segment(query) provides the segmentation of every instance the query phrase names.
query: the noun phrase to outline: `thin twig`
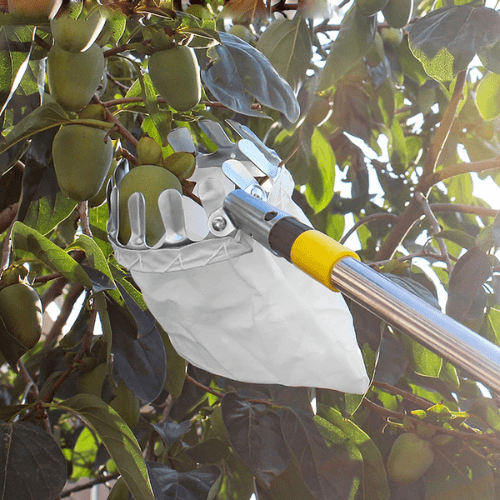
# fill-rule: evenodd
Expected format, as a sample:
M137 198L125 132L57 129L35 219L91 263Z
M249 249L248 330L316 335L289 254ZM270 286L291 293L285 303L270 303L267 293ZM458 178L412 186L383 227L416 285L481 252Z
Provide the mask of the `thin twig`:
M417 191L415 194L415 198L420 204L425 215L428 219L431 225L433 235L439 233L442 229L429 204L427 199L421 192ZM436 238L441 254L446 262L448 273L451 274L453 267L450 259L448 250L443 238L437 237Z
M386 392L388 392L402 396L403 398L413 402L425 409L427 409L435 405L434 403L427 400L407 391L389 384L382 382L375 381L372 381L372 386L376 387Z
M91 232L88 214L88 201L87 200L83 201L80 201L77 205L76 209L81 223L82 233L92 238L93 238L92 232Z
M430 205L431 209L436 213L448 212L449 213L464 213L476 215L480 217L496 217L500 211L491 208L476 206L460 204L442 203L434 203Z
M366 224L375 220L380 220L387 219L395 221L400 217L398 215L390 213L375 213L377 214L372 214L362 218L351 228L349 230L339 241L339 243L344 244L351 235L360 227Z
M445 258L440 253L428 251L420 251L403 256L380 261L375 261L368 264L370 267L379 268L388 264L395 262L403 262L411 260L417 258L427 258L444 262ZM450 257L454 260L457 259L454 257Z
M225 394L214 390L211 388L199 382L186 373L185 375L185 379L186 381L207 392L220 398L223 398Z
M116 473L105 476L101 476L87 482L62 491L60 495L61 499L62 498L68 497L75 493L89 489L96 485L105 483L113 480L118 478L121 474Z

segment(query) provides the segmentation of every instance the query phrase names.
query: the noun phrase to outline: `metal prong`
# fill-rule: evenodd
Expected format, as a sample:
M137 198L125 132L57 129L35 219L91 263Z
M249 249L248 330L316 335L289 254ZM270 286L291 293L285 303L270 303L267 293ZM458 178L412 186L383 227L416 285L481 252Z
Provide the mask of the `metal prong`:
M161 193L158 200L159 208L165 229L165 235L162 242L172 246L182 245L190 242L186 234L185 221L182 196L176 189L167 189Z
M238 146L241 152L249 159L265 174L273 179L277 177L279 173L279 167L271 163L263 152L259 149L255 143L247 139L243 139L238 142Z
M168 134L167 139L169 143L176 152L196 152L196 147L193 141L191 134L188 129L183 127L180 127L175 129Z
M135 192L130 197L128 201L128 207L131 231L131 235L127 244L127 247L134 249L142 249L147 248L146 239L146 211L144 195L140 192Z
M206 238L209 233L208 226L208 217L203 207L190 198L184 196L182 200L186 224L186 230L188 238L193 241L200 241Z
M223 184L216 179L210 177L206 178L198 184L198 193L203 207L208 217L215 211L222 206L226 193Z

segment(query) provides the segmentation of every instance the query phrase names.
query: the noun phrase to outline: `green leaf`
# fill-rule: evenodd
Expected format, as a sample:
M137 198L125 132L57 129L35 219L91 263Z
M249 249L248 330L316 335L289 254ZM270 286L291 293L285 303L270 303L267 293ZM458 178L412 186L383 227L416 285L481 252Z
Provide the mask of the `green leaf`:
M293 20L281 19L273 22L262 35L257 44L257 49L261 51L270 61L281 76L285 78L296 94L300 88L305 77L307 68L312 55L312 44L307 23L303 18L296 16Z
M32 201L29 206L27 213L23 221L23 223L44 235L48 234L52 230L62 221L69 217L77 205L76 201L70 199L60 191L56 195L55 203L51 202L50 197L46 196Z
M488 70L496 73L500 73L500 41L495 44L489 47L488 47L479 54L479 57L482 63Z
M167 359L167 370L164 388L172 397L175 400L179 398L182 392L184 386L186 370L186 362L175 350L168 335L159 324L156 324L161 335Z
M33 46L33 42L36 30L34 26L18 26L14 27L4 27L0 28L0 115L4 112L12 97L20 84L25 73L29 66L29 61Z
M477 107L484 120L492 120L500 116L500 74L492 73L487 73L480 81L476 91L475 98Z
M389 145L390 162L394 170L397 174L404 173L408 167L408 155L405 137L400 124L398 120L393 120L390 130L391 134L391 139Z
M20 222L16 222L13 227L12 234L12 239L15 250L18 257L24 259L34 258L42 262L54 271L59 273L70 281L80 283L87 287L92 288L92 283L82 267L69 255L62 249L45 237L33 229Z
M390 496L390 492L382 455L370 436L352 421L344 418L339 411L320 404L318 404L318 411L317 415L321 418L325 419L343 432L350 442L356 445L362 456L363 462L363 482L364 500L389 500Z
M0 423L0 439L2 443L0 450L0 466L2 472L0 476L0 500L6 500L22 499L29 500L52 500L59 495L66 481L66 461L58 445L51 436L40 427L29 422L17 422L12 424Z
M5 138L0 141L0 152L3 152L18 142L44 130L61 125L71 120L66 111L58 104L54 102L47 102L42 105L29 114L12 128Z
M118 470L126 482L129 489L136 499L145 500L155 500L145 464L139 444L129 427L116 412L99 398L86 394L80 394L53 406L54 408L65 409L76 412L80 417L84 419L94 432L99 436L110 455L116 464Z
M73 469L72 470L71 478L76 480L80 478L89 477L93 476L92 467L97 456L100 440L96 439L96 435L86 427L81 432L73 449L72 460Z
M402 335L402 340L408 352L407 357L411 367L417 374L429 377L439 377L443 363L443 359L438 355L428 349L419 343L415 341L406 335Z
M365 16L358 12L354 5L345 16L340 30L337 37L332 45L330 52L328 56L317 87L317 91L324 91L334 86L337 82L365 56L373 42L376 32L376 16Z
M319 130L315 127L311 140L311 150L314 161L311 166L309 180L306 186L305 196L310 206L314 209L316 213L326 208L333 196L334 192L335 169L336 161L334 153L329 143Z
M498 41L500 37L500 15L495 10L483 7L473 7L469 5L461 5L442 8L434 11L420 19L411 27L409 39L410 48L413 53L422 63L427 74L438 81L451 81L458 72L466 69L474 56Z

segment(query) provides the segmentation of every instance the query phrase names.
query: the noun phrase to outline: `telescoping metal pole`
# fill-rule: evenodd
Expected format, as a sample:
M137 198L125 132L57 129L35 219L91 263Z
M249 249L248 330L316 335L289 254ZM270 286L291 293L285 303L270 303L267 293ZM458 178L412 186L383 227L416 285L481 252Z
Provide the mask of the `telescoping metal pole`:
M224 210L235 227L248 234L275 254L285 258L314 278L333 290L339 291L397 329L404 332L433 351L469 373L492 390L500 394L500 348L393 282L359 261L356 254L329 237L300 222L289 214L241 190L237 189L230 193L224 201Z

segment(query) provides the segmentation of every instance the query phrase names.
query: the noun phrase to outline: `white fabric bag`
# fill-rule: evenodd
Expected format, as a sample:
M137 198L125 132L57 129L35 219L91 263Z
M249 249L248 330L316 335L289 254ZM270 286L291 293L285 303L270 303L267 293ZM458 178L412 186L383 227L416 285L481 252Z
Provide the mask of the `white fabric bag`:
M285 260L276 256L240 231L221 238L211 236L179 248L131 249L119 243L116 236L117 205L111 202L109 235L118 262L128 269L141 290L149 309L169 335L175 350L190 363L212 373L240 381L333 389L350 393L363 394L369 388L369 380L356 339L351 315L341 294L333 292L311 278ZM307 223L307 218L291 198L295 184L289 172L284 167L268 192L268 202ZM223 173L197 167L194 180L198 181L207 176L219 178ZM226 194L235 186L223 178ZM201 216L197 222L207 223ZM187 227L194 222L186 220Z

